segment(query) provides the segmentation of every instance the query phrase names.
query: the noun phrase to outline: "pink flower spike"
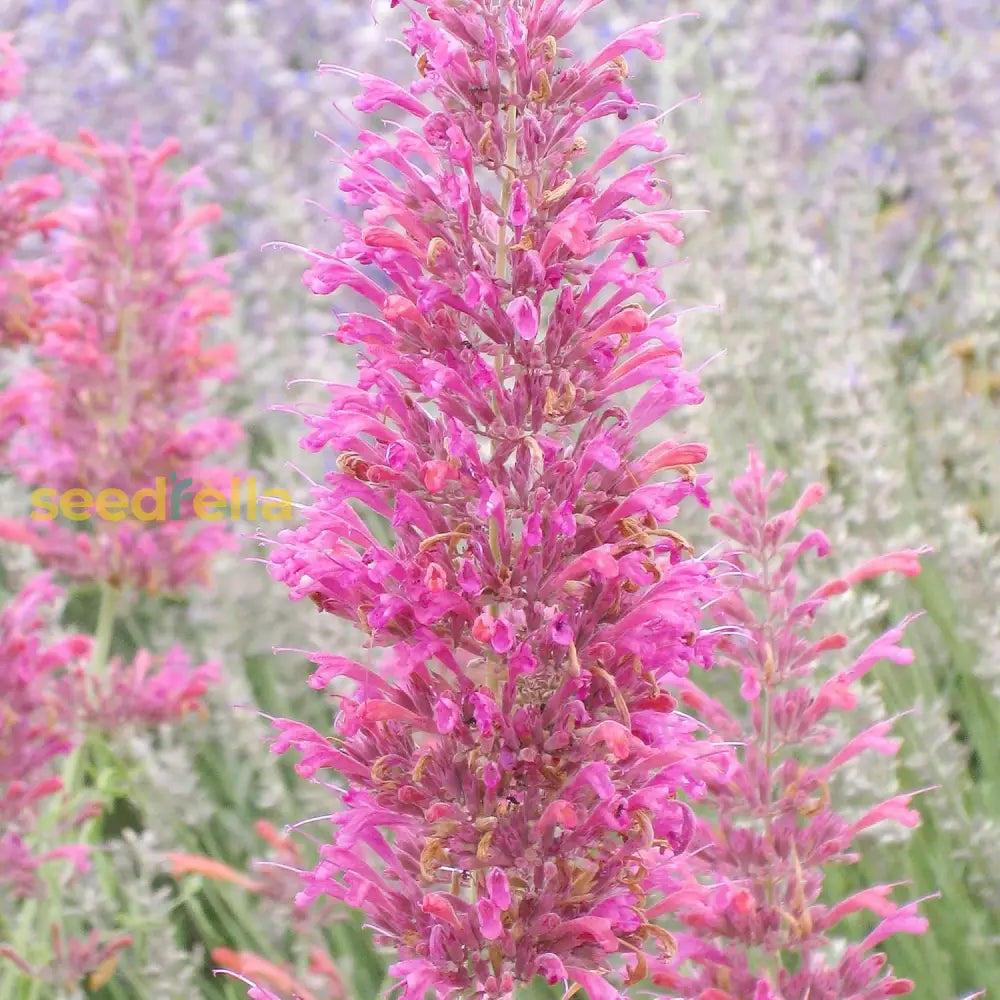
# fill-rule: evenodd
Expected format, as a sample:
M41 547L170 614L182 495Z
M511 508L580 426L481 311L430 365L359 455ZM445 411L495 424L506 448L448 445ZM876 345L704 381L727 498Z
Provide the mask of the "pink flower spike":
M646 250L654 235L678 242L680 213L670 209L656 122L631 132L606 155L585 153L585 134L600 118L636 120L643 108L628 87L622 53L659 53L658 24L624 32L598 55L573 53L558 40L592 3L518 2L423 0L407 6L401 31L417 63L413 80L398 83L346 70L364 88L359 107L393 106L417 120L360 132L355 150L346 152L339 183L353 210L327 248L308 251L309 285L335 295L336 338L358 349L357 384L328 386L328 407L308 414L305 446L332 467L295 524L279 533L269 567L292 595L361 628L379 685L355 669L338 674L338 711L330 734L281 719L275 750L297 748L305 777L335 766L345 780L321 783L333 798L316 868L303 874L302 903L325 898L362 909L377 938L400 953L390 970L407 1000L464 996L495 1000L517 993L537 972L582 986L596 1000L617 996L617 984L666 959L674 940L648 919L658 878L677 873L695 823L686 801L724 783L725 754L701 721L678 711L672 688L709 665L732 630L710 631L706 613L729 585L669 526L687 505L707 504L699 445L640 446L638 433L674 410L701 402L696 373L686 370L661 269ZM648 149L647 162L616 166ZM633 421L625 392L640 398Z
M146 149L136 129L126 145L108 144L85 132L70 152L32 136L33 153L52 156L87 177L87 198L53 213L44 224L26 211L32 202L58 192L54 178L36 178L13 218L38 231L52 231L31 275L4 267L15 281L32 278L18 294L17 339L37 345L31 365L0 393L0 431L5 437L5 465L26 484L43 483L57 495L85 485L95 493L113 488L121 500L147 493L146 519L125 515L90 518L87 532L62 519L26 521L16 540L32 548L40 561L72 579L158 594L209 584L212 558L236 544L229 524L217 505L212 518L200 518L193 499L202 491L229 497L233 470L212 464L213 454L232 452L242 435L237 423L207 414L206 386L232 378L235 353L231 344L208 345L209 325L231 309L223 258L212 258L202 230L219 215L218 205L188 206L195 173L173 177L166 162L180 150L176 139ZM163 664L154 683L181 708L183 668ZM165 717L148 696L132 721ZM0 288L0 337L6 339L12 317ZM188 693L189 703L208 674L203 670ZM0 185L0 218L7 192ZM8 433L13 411L21 417ZM0 148L0 172L8 157Z
M771 511L771 503L785 477L768 473L752 451L746 473L731 484L732 501L711 522L726 541L717 562L728 584L710 609L723 636L716 648L713 667L738 673L745 711L709 698L689 681L680 686L680 699L726 736L713 758L699 816L695 850L685 857L685 872L653 877L664 901L652 913L673 912L686 931L674 966L652 977L686 1000L735 1000L736 996L772 1000L793 992L810 993L836 982L867 1000L909 993L914 984L894 976L883 955L869 953L893 933L923 933L927 924L912 904L899 908L888 898L892 886L875 886L828 906L820 903L825 865L857 854L856 834L886 819L911 827L920 820L908 794L892 796L852 822L837 812L829 782L834 771L866 750L895 754L900 743L889 736L895 719L880 720L831 751L832 729L821 721L833 710L848 712L858 703L854 687L878 662L910 663L913 652L900 645L908 619L870 643L849 667L831 669L822 662L845 647L848 638L837 631L815 636L817 613L832 596L848 589L849 579L838 579L802 597L799 593L800 565L807 559L826 555L830 544L820 532L805 530L797 540L798 518L823 495L819 487L808 487L791 510ZM849 943L841 957L826 956L823 948L830 928L847 916L867 908L883 920L861 944ZM789 832L788 848L759 861L760 790L766 790L770 828ZM850 582L890 569L916 569L915 552L870 561ZM762 936L760 929L792 919L793 935ZM820 760L810 768L802 763L805 753ZM726 975L726 990L717 987L721 969Z

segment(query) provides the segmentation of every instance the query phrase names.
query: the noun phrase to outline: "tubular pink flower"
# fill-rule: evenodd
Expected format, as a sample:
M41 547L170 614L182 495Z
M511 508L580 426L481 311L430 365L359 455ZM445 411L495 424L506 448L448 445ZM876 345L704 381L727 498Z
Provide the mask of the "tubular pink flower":
M469 1L419 0L404 36L418 60L419 79L408 88L361 73L358 108L397 115L384 136L362 131L340 185L363 219L344 223L342 242L332 251L308 249L305 285L318 294L341 293L363 312L338 311L335 338L358 349L358 386L333 386L327 413L309 416L303 447L339 455L300 525L275 539L270 571L298 598L359 625L370 648L388 649L371 684L352 662L317 653L313 686L339 685L335 738L282 719L273 750L299 749L301 774L338 768L349 781L320 865L305 877L302 902L325 896L364 908L379 939L401 955L390 970L408 999L426 992L500 998L536 975L573 980L593 997L618 996L607 976L633 973L646 956L670 954L674 940L649 923L650 897L640 878L653 856L667 864L688 845L694 822L680 795L702 789L711 751L663 688L710 658L714 637L701 633L702 606L720 593L712 572L667 525L690 497L704 504L703 447L676 442L641 455L637 432L679 406L701 402L695 377L684 371L673 315L650 313L668 300L646 255L650 240L680 243L679 212L645 209L665 199L649 168L604 178L603 170L629 150L664 150L651 122L627 132L594 166L583 164L585 124L612 114L626 120L641 110L626 84L625 52L663 53L652 24L627 32L592 60L575 59L558 41L594 2L570 10L558 0ZM641 389L634 419L622 406L620 391Z

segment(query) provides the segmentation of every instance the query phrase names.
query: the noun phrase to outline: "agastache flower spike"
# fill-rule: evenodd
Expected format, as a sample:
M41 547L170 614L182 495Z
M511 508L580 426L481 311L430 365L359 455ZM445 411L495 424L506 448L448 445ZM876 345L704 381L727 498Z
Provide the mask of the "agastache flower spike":
M421 75L409 88L365 74L356 107L398 117L384 137L363 131L340 186L365 212L334 251L310 250L304 282L315 294L356 293L363 312L339 312L335 338L360 349L358 387L335 386L326 415L309 415L304 448L340 453L300 527L280 533L271 570L299 598L360 625L370 648L389 647L376 674L355 661L317 653L316 685L340 684L335 739L282 719L275 752L298 748L306 775L334 767L349 781L319 868L304 874L303 904L324 895L364 908L378 939L400 953L391 971L409 1000L436 993L498 998L537 975L583 986L594 999L618 995L607 976L642 969L646 946L670 954L671 937L651 925L642 877L650 854L667 862L686 847L694 822L678 791L701 787L706 747L675 715L663 686L710 658L712 639L700 633L701 607L719 591L712 574L678 534L664 527L688 497L705 503L701 445L675 444L636 455L636 431L680 406L701 401L695 378L683 370L673 316L646 311L668 301L646 256L651 239L679 243L679 212L631 208L634 188L643 206L663 201L661 188L600 175L612 162L637 147L661 152L666 144L648 125L629 131L597 165L585 166L584 125L608 115L626 119L641 107L626 86L628 52L661 56L657 23L628 32L593 59L575 58L559 41L595 0L571 10L555 0L424 1L404 33ZM620 391L643 388L635 423L617 401Z
M81 511L95 531L78 531L57 516L55 503L41 520L0 519L0 537L32 546L44 564L71 577L156 592L177 591L207 580L210 562L219 550L234 545L229 526L200 522L190 501L198 490L213 487L224 496L230 482L229 471L206 463L209 456L238 442L241 429L232 421L205 415L205 383L231 377L234 355L230 344L210 348L203 342L207 323L230 308L222 259L208 257L199 230L218 215L218 206L204 205L187 213L183 196L199 180L196 170L174 179L164 165L181 147L170 139L154 150L142 148L137 131L126 147L105 143L85 132L74 151L74 164L94 182L91 201L55 212L58 230L46 260L61 276L35 295L45 321L35 364L0 394L0 412L16 409L22 419L10 442L8 459L16 475L30 486L47 488L51 500L71 491L118 490L118 508L104 517L99 507ZM160 479L169 491L175 483L181 504L139 520L124 508L140 490L153 491Z
M137 128L127 146L104 143L85 131L77 144L57 147L59 159L92 182L86 202L61 206L45 217L50 243L31 265L50 276L32 289L34 362L0 393L0 439L11 472L48 499L26 519L0 518L0 538L31 546L44 565L74 579L100 584L99 641L89 668L79 664L60 679L82 723L97 728L160 723L194 709L219 670L215 664L193 665L179 647L157 657L141 650L132 662L107 661L119 594L132 588L154 593L206 582L213 557L236 542L228 525L202 523L192 499L200 488L216 487L222 497L231 480L227 470L207 464L208 456L241 438L236 423L205 414L205 382L232 376L232 346L208 347L204 342L206 323L230 309L222 258L211 258L198 231L218 215L218 206L205 205L187 212L184 195L201 180L196 169L174 179L165 165L181 148L172 138L155 149L143 148ZM0 247L0 282L29 265L5 259ZM10 130L0 128L0 169L8 157ZM12 89L16 78L0 72L0 96ZM140 517L133 502L141 490L146 494ZM75 516L66 516L66 498L74 499ZM0 188L0 216L4 215L4 193ZM90 522L78 531L70 521Z
M835 903L819 903L825 866L855 860L857 833L886 820L913 827L920 821L910 794L894 796L850 822L831 803L830 782L835 770L864 751L895 755L899 743L888 736L893 721L882 721L845 740L827 720L831 712L848 712L857 702L852 689L880 660L906 666L914 653L900 644L907 620L882 634L847 665L820 673L819 661L847 646L844 634L810 635L824 604L853 583L892 571L912 576L920 572L919 551L903 551L876 558L856 571L801 596L796 568L806 555L827 556L830 544L820 531L810 531L797 541L792 538L802 513L823 495L818 484L807 488L792 509L775 514L768 509L784 475L767 476L759 458L751 452L749 471L732 484L733 503L712 523L734 546L719 559L739 581L711 609L728 633L718 646L718 664L738 671L744 712L732 712L685 680L678 681L682 698L725 739L737 746L720 781L709 780L709 809L699 822L693 851L685 857L686 877L661 867L652 879L672 902L659 908L673 910L689 928L678 940L687 963L655 967L652 978L674 996L716 1000L839 1000L844 997L875 1000L911 992L913 983L895 976L875 947L894 933L924 934L928 926L914 902L896 903L889 897L895 886L874 886ZM849 944L839 957L831 958L825 946L844 916L865 910L876 918L875 928L862 942Z

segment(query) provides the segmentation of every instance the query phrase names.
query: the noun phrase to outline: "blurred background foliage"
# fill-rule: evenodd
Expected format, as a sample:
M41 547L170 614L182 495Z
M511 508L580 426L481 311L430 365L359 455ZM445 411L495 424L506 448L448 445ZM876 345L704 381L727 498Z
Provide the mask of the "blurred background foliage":
M886 880L910 882L914 896L941 893L927 907L932 933L887 945L896 971L917 981L917 1000L1000 990L1000 624L996 611L1000 480L1000 207L1000 4L995 0L755 0L700 0L701 19L668 26L668 57L659 66L632 66L636 93L663 108L699 93L665 121L666 135L684 157L664 165L679 208L708 210L688 221L687 266L670 271L690 365L702 365L707 399L685 426L655 427L650 436L696 435L711 445L710 468L719 486L741 469L751 441L798 486L819 479L830 493L812 520L831 536L836 553L824 576L892 548L930 543L935 551L923 575L906 585L843 599L836 627L863 641L915 608L926 612L910 631L916 664L877 670L860 709L871 718L906 711L899 765L861 759L837 791L858 808L893 789L930 789L918 798L924 825L909 834L873 832L860 863L838 874L834 891ZM327 304L303 291L296 257L258 249L269 239L324 246L332 241L320 208L341 208L329 149L314 132L349 144L356 119L343 78L313 72L318 61L343 62L406 81L414 72L398 38L401 14L385 11L374 26L367 1L317 0L0 0L0 29L9 30L30 71L21 101L40 125L68 137L82 124L108 139L123 139L136 119L149 146L177 134L189 163L204 163L213 197L224 205L215 251L231 253L236 307L218 335L237 343L242 375L218 402L249 428L247 463L269 484L300 495L324 467L296 450L297 420L267 408L310 397L310 386L285 387L292 377L348 381L353 356L321 333L331 325ZM211 591L178 600L137 603L115 631L115 652L182 637L189 647L222 660L226 672L208 715L148 734L123 734L112 750L124 762L117 806L104 815L110 845L94 877L116 888L110 901L97 884L67 888L75 911L99 921L111 906L137 942L94 998L242 998L241 984L212 977L211 948L252 951L310 974L302 937L290 933L286 904L207 877L171 877L168 851L208 854L243 873L271 851L254 826L262 818L277 826L324 812L324 789L306 784L266 750L267 722L248 706L328 727L332 706L306 686L303 658L271 647L353 651L353 635L287 599L245 556L255 554L250 540L243 554L222 561ZM338 914L317 929L343 978L345 997L369 1000L381 990L384 964L354 917ZM674 13L661 3L606 0L576 37L583 49L632 22ZM63 623L89 632L97 619L93 594L78 591L65 606ZM31 568L23 554L3 550L4 584L12 592ZM26 506L16 484L3 481L4 511ZM689 514L692 538L705 529Z

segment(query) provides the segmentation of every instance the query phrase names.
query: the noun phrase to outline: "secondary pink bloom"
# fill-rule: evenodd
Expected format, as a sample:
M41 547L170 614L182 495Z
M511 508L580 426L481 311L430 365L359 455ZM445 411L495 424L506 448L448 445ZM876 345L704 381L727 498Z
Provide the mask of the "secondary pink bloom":
M22 524L19 535L45 563L76 579L100 580L152 591L177 591L206 580L211 559L220 548L233 545L229 524L196 519L191 500L198 489L215 488L228 497L230 473L206 463L212 454L233 446L241 434L233 421L205 416L206 382L231 376L233 356L230 346L206 346L206 323L230 308L221 260L207 258L198 230L218 215L214 205L186 212L183 196L198 180L193 171L175 180L163 166L180 148L173 139L150 151L135 140L123 148L84 135L73 162L93 183L91 202L54 213L58 229L45 262L60 276L36 292L35 299L45 317L35 365L0 395L0 415L15 408L21 420L9 443L8 463L25 483L50 489L52 499L72 490L118 490L118 506L107 516L95 505L78 504L75 513L89 514L93 532L82 532L54 506ZM151 520L138 519L126 502L143 489L156 493L162 479L161 498L149 494L144 504Z
M201 707L203 696L211 685L220 679L219 664L207 663L193 668L187 653L180 647L175 647L159 657L145 650L140 650L130 664L114 658L98 675L82 666L72 674L70 693L84 722L99 729L110 730L126 725L152 726L176 720Z
M830 779L839 767L865 750L894 755L899 742L889 737L892 720L882 721L839 743L826 719L832 711L849 711L855 703L851 688L880 661L909 664L913 653L900 645L906 621L877 638L851 662L820 682L815 675L821 658L844 647L847 639L838 633L813 637L816 614L839 588L822 588L801 597L796 566L812 550L822 557L829 551L828 540L815 530L793 541L799 516L822 495L816 486L809 487L791 510L774 513L768 507L784 476L768 476L756 455L751 453L749 471L732 484L733 503L711 521L734 545L719 561L739 577L712 609L725 635L718 647L718 663L740 672L744 712L733 712L706 697L688 680L677 682L682 697L736 747L725 760L722 780L708 778L708 807L697 825L696 850L685 859L686 875L662 868L652 871L651 882L666 894L657 912L670 912L687 927L678 944L687 964L656 966L653 979L677 996L696 998L851 998L874 1000L910 992L913 984L894 975L874 948L894 933L923 933L928 927L911 902L900 905L890 898L894 886L875 886L829 906L819 902L825 864L849 860L856 833L883 820L914 826L920 817L909 806L912 794L892 797L852 823L837 812L830 795ZM826 957L827 934L847 915L866 909L882 920L873 932L838 958ZM842 583L900 570L911 576L920 570L916 552L906 552L875 559Z

